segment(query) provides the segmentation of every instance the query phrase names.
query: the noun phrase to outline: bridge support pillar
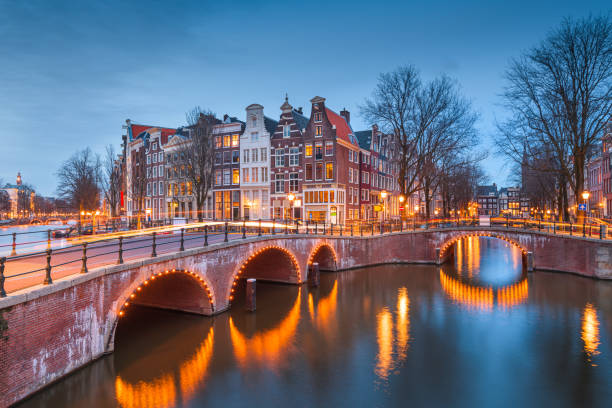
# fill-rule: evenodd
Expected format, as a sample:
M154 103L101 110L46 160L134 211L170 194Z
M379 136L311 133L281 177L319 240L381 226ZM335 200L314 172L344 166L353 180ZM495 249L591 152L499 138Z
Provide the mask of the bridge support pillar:
M256 309L256 279L251 278L247 279L246 288L246 301L245 303L247 311L254 312Z
M441 265L443 262L443 261L440 256L441 252L441 250L440 248L436 248L436 263L437 265Z
M529 272L533 272L534 270L534 259L533 252L529 251L526 256L527 266L527 271Z
M308 279L310 283L310 286L316 287L319 286L320 282L320 274L319 263L315 262L310 265L310 269Z

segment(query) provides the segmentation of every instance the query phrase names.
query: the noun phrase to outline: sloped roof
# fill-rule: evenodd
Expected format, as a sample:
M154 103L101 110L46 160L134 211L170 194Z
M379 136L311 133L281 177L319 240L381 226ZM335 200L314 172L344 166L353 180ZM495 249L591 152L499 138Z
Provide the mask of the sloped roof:
M495 185L485 185L481 186L477 186L477 195L480 196L489 196L494 197L492 196L497 196L497 186Z
M355 136L351 127L344 118L330 109L325 107L327 116L329 120L336 128L336 136L344 141L359 147L359 142Z
M264 126L268 133L272 136L274 133L278 125L278 121L272 119L266 116L264 116Z
M359 131L355 132L355 135L361 148L369 150L371 145L372 135L372 130L366 130L364 131Z
M147 136L142 133L149 131L151 129L159 129L161 132L161 143L163 144L167 143L169 136L176 133L176 129L160 127L158 126L143 125L135 124L131 124L129 128L128 127L129 141L135 140L141 136Z
M297 110L293 109L292 112L293 118L300 131L300 132L307 127L309 120L308 118L307 118L302 114L297 111Z

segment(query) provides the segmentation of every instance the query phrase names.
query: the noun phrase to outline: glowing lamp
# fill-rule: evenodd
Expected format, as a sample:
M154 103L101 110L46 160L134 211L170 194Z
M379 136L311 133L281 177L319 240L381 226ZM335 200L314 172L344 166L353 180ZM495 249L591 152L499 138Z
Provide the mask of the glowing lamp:
M293 201L295 199L295 195L291 193L287 195L287 197L289 201Z
M404 195L400 195L399 198L399 202L402 203L406 200L405 199Z
M589 196L590 196L590 192L589 192L585 190L585 191L582 192L582 197L584 200L588 200Z
M387 197L388 193L384 190L382 191L381 191L380 195L382 199L385 199Z

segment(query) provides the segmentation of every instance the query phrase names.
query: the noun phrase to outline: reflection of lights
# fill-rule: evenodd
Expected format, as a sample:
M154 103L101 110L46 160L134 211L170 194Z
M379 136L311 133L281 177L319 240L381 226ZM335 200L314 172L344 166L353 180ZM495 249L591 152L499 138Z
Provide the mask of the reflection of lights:
M584 349L589 357L599 354L598 347L600 342L599 329L599 323L596 310L591 303L587 303L583 312L581 337L584 343Z
M393 318L391 313L386 306L377 314L377 333L378 351L375 369L375 373L381 380L387 380L390 373L396 369L398 365L406 359L410 337L410 322L409 318L410 302L407 289L404 287L398 289L396 328L396 337L394 338ZM396 348L394 357L394 343Z
M393 359L392 353L393 327L392 316L388 309L385 307L377 314L377 339L379 350L377 357L375 372L381 379L386 380L392 367Z
M483 287L473 286L459 281L449 276L440 269L440 281L443 289L448 296L457 303L465 306L469 309L487 310L488 311L492 310L495 297L499 307L504 308L512 307L525 302L528 298L528 283L526 278L519 282L496 289L489 287Z
M309 293L309 310L311 317L320 328L324 329L329 328L331 322L334 321L333 317L334 317L337 305L337 281L334 281L334 284L330 293L328 296L320 300L317 304L316 313L314 312L312 293Z
M443 289L452 300L467 307L482 310L491 310L493 306L493 289L469 286L450 277L440 270L440 281Z
M410 326L409 313L409 306L410 302L406 288L404 287L398 289L397 314L397 348L398 360L404 360L407 355L408 344L410 337L409 330Z
M497 305L503 308L507 308L512 307L525 302L528 297L528 283L526 278L521 281L517 283L500 288L496 290L497 298Z
M149 381L140 381L134 385L117 375L115 382L115 394L119 406L127 408L162 408L176 406L178 402L176 394L180 393L183 404L193 397L198 387L205 377L210 359L212 355L214 338L214 332L211 327L207 337L201 344L192 357L180 365L178 375L178 381L170 374L166 374ZM177 383L181 388L177 391Z
M288 364L287 353L287 349L294 338L300 318L300 292L299 292L294 304L288 314L278 326L272 329L256 334L250 338L245 337L237 328L234 323L232 318L229 318L230 334L235 356L240 365L244 368L251 364L257 363L262 365L266 365L274 369L279 368L280 364Z

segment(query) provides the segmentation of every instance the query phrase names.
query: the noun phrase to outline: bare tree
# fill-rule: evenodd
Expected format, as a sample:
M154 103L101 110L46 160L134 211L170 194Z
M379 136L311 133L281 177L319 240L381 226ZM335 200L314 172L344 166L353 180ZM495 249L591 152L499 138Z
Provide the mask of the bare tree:
M24 218L30 215L32 210L33 205L32 198L35 191L33 187L30 184L24 183L18 186L17 197L17 214Z
M612 21L607 17L589 17L578 20L568 18L539 45L511 62L505 76L508 84L502 96L512 115L510 119L499 126L498 142L503 153L517 162L521 162L524 151L531 159L545 153L555 160L555 165L547 171L557 171L562 198L561 208L566 219L568 206L563 207L563 202L567 202L566 184L570 187L577 202L581 202L581 196L584 189L584 171L588 151L603 135L603 130L612 112Z
M478 116L473 110L470 102L460 95L458 85L448 77L443 76L428 83L420 90L417 96L416 127L418 134L423 134L422 138L418 136L415 151L422 164L419 175L424 195L426 217L431 216L431 201L445 174L451 171L453 167L466 166L474 160L467 152L478 143L477 133L475 127Z
M117 216L120 202L121 186L121 164L115 152L113 145L108 145L106 148L106 154L102 166L102 171L101 186L106 201L110 209L111 215L113 219Z
M96 210L99 206L100 192L99 188L100 182L100 171L101 165L99 156L93 154L89 147L79 151L63 163L57 173L58 179L58 185L57 190L59 196L69 201L74 209L81 211L89 211Z
M186 113L186 118L189 131L189 140L179 148L178 155L184 163L185 169L185 178L191 186L192 193L194 197L199 221L201 222L203 218L203 211L204 203L213 184L213 167L214 145L213 128L218 121L212 112L203 110L198 106Z
M463 153L477 143L476 132L474 126L478 116L473 112L470 102L461 96L457 84L449 78L444 76L423 84L416 69L412 66L401 67L393 72L380 75L379 81L371 99L367 99L361 110L366 120L379 125L383 131L393 135L395 145L398 151L394 158L398 167L398 181L400 192L406 196L421 190L425 193L426 217L430 215L432 198L441 180L441 176L451 163L461 164L449 158L470 157Z
M398 168L398 180L400 191L406 197L419 190L417 181L419 172L422 165L421 159L415 152L415 146L423 135L416 132L415 125L416 97L421 85L421 81L417 69L411 65L398 68L394 72L380 74L378 83L372 95L372 99L367 99L361 108L361 112L367 121L377 124L383 132L393 135L393 142L397 149L397 153L394 157Z
M10 213L11 209L11 202L9 194L4 190L0 190L0 215L2 214L6 214ZM1 186L3 184L1 183L0 183Z

